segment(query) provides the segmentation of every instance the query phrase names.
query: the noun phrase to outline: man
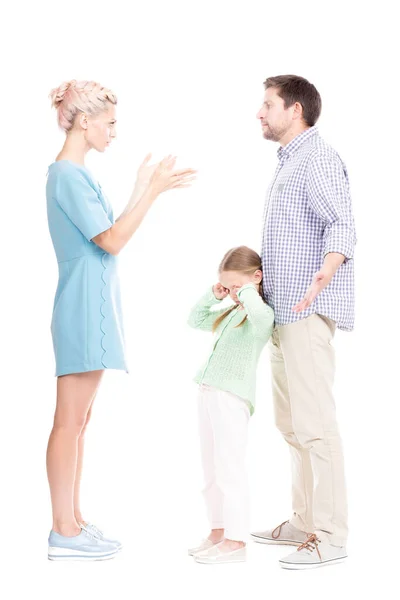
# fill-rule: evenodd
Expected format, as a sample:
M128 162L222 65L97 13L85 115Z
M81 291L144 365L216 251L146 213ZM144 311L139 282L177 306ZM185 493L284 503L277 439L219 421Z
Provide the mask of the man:
M290 75L268 78L264 83L265 88L264 103L257 116L261 124L264 138L280 143L278 153L279 163L267 196L264 217L262 252L265 297L275 312L275 328L270 344L274 408L276 424L290 447L292 462L292 517L274 529L252 534L252 538L258 542L299 546L296 551L280 561L282 568L297 569L311 568L341 562L346 558L347 506L342 447L335 414L335 405L332 390L334 378L334 350L331 344L336 328L351 332L354 325L354 285L353 254L356 238L347 171L340 157L321 137L315 125L321 113L321 99L316 87L303 78Z

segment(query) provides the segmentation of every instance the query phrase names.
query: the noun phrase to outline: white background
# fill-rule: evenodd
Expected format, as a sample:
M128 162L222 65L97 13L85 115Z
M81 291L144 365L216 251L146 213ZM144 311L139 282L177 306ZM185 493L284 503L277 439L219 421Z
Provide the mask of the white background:
M398 524L398 249L399 232L398 181L398 66L396 58L394 2L185 2L69 2L23 2L6 11L2 33L1 305L1 523L0 536L2 597L81 598L177 598L307 597L336 598L385 591L396 567ZM343 156L350 173L358 238L356 257L357 317L355 333L337 333L337 408L346 454L351 529L348 564L307 572L282 571L276 561L290 549L250 545L248 563L210 567L194 563L185 552L208 532L200 491L202 483L198 449L194 374L211 346L209 335L186 328L188 309L216 278L217 264L233 245L246 244L259 251L264 192L275 168L277 146L263 140L255 116L263 97L263 80L268 76L287 73L301 74L317 85L324 103L319 131ZM51 311L57 280L57 266L47 227L45 200L46 171L64 142L48 99L49 90L72 78L98 80L118 94L118 139L104 155L89 155L87 164L100 181L118 216L129 199L138 164L150 149L157 160L170 153L178 154L179 164L200 169L194 188L162 195L119 258L131 374L106 372L88 435L83 487L84 516L124 542L125 549L115 560L101 563L52 563L47 560L47 537L52 522L45 467L45 453L55 405L54 361L50 332ZM253 528L273 527L291 515L289 454L273 423L267 350L260 362L256 413L252 419L249 458Z

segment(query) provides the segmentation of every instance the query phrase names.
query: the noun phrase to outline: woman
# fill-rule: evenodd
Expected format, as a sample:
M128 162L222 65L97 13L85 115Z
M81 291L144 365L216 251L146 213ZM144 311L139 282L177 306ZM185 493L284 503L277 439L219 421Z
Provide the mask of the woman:
M117 256L138 228L147 212L159 194L170 189L187 187L195 177L192 169L174 170L175 158L168 156L157 165L149 165L149 155L138 170L137 181L128 205L120 217L115 222L112 210L99 185L84 164L86 155L92 149L103 153L116 135L115 109L117 101L114 93L95 82L74 80L61 85L50 93L53 106L57 109L59 126L67 133L63 148L49 168L46 191L49 228L59 266L59 282L55 298L51 328L56 361L57 391L57 404L47 452L47 470L52 500L53 524L49 539L49 560L83 559L96 560L111 558L121 549L119 542L106 539L99 529L84 520L80 509L79 496L85 432L91 414L93 403L105 369L127 370L124 352L124 341L117 270Z

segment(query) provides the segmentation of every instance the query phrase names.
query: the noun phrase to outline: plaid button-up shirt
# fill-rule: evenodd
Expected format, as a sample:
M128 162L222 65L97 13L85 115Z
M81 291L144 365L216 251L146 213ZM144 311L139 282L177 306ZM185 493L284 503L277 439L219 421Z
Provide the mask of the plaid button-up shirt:
M268 189L264 213L263 226L262 254L264 290L267 302L275 310L275 325L285 325L307 317L315 312L335 320L339 329L350 331L354 328L354 266L353 255L356 237L347 170L339 155L322 139L315 125L301 133L286 146L278 150L279 163L273 181ZM332 252L345 255L345 262L341 265L330 283L319 295L310 307L301 313L296 313L291 309L304 297L315 273L321 269L326 254Z

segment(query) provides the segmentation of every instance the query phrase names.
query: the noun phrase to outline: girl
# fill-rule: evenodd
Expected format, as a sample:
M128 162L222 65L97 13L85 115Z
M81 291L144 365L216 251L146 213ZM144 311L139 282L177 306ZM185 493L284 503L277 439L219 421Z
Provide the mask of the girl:
M263 298L261 260L258 253L242 245L227 252L219 267L219 281L198 302L191 311L188 323L191 327L216 333L212 351L207 361L194 380L200 385L198 403L201 449L205 481L204 493L211 529L208 538L188 552L198 562L212 564L244 561L246 557L246 541L248 533L248 495L245 456L247 441L247 428L249 417L254 411L257 363L261 352L272 333L275 315ZM230 308L212 312L212 307L228 296L234 301Z
M50 533L48 557L52 560L101 560L113 557L120 548L119 542L106 539L100 530L82 517L79 495L85 433L104 369L126 369L124 342L116 257L135 232L158 195L168 189L186 187L192 181L194 170L174 171L175 159L169 156L157 165L148 165L150 154L139 169L137 181L130 200L122 215L115 222L111 207L97 182L85 165L85 157L90 150L104 152L116 135L115 107L118 100L113 92L95 82L72 80L51 91L52 104L57 109L58 123L66 134L64 146L49 168L46 192L49 228L59 266L59 280L55 298L51 328L56 359L57 401L53 427L47 449L47 469L52 501L53 525Z

